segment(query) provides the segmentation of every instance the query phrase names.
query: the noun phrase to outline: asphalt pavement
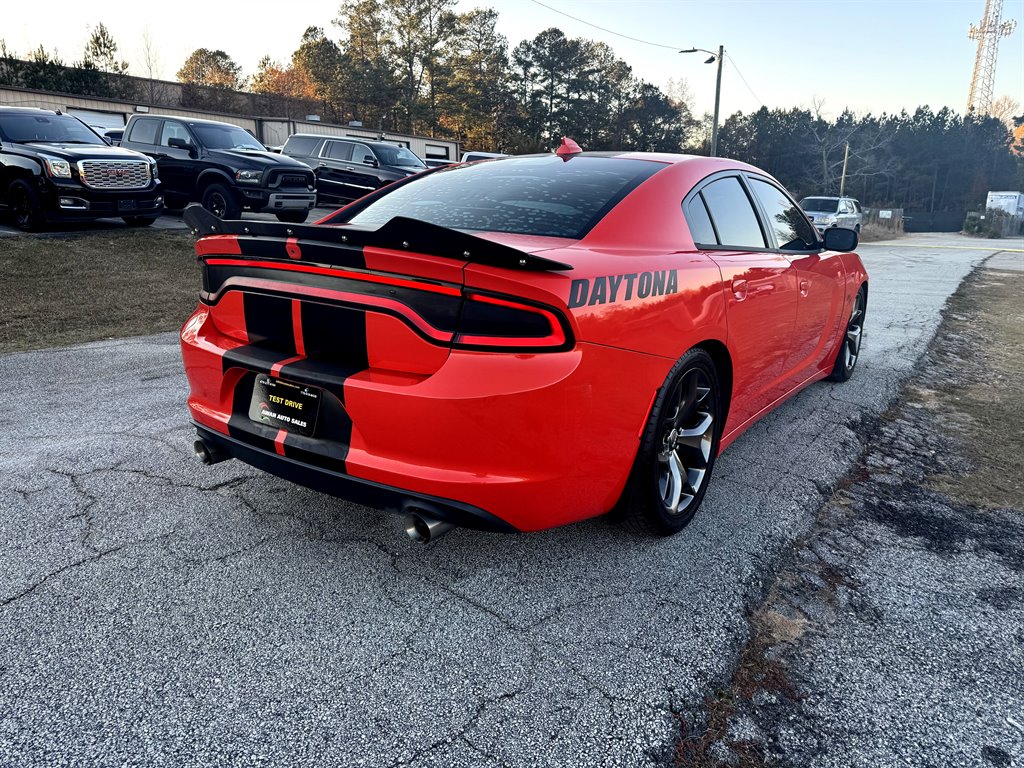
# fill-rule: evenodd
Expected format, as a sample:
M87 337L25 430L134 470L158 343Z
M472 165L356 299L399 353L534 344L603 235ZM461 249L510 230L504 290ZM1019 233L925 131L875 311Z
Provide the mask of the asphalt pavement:
M1000 245L951 235L861 245L860 252L872 277L863 354L851 382L816 384L755 425L722 456L699 516L682 534L661 541L634 537L602 519L526 536L456 530L426 548L405 538L398 518L314 493L232 461L206 469L195 462L175 333L0 357L5 413L0 454L0 765L107 765L624 766L670 765L680 712L697 704L715 681L725 679L749 630L744 612L791 543L811 527L816 512L862 449L864 425L891 405L937 327L941 308L966 274Z

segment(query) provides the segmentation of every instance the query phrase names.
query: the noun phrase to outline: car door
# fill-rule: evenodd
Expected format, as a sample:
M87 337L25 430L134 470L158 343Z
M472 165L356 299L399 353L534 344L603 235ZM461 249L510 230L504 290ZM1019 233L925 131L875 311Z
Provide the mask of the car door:
M832 361L824 359L832 350L845 298L844 271L839 253L823 250L812 225L806 219L799 207L783 189L769 180L749 175L748 179L750 187L759 203L775 247L792 262L797 274L797 309L795 326L789 353L783 367L787 390L798 386ZM841 200L840 211L847 202Z
M353 186L358 192L358 196L365 195L381 186L379 170L380 162L370 147L364 144L356 143L353 149L351 168L353 180Z
M797 272L787 257L770 246L745 183L739 173L728 173L707 180L686 198L684 208L695 242L720 268L726 302L730 352L733 356L733 397L726 431L739 426L776 400L784 391L784 365L788 357L796 319Z
M322 147L314 165L314 170L317 177L317 189L320 194L339 198L348 199L359 195L354 195L351 189L351 176L349 170L353 146L352 142L341 140L326 140Z
M195 141L186 125L181 121L165 119L161 127L158 139L158 150L157 155L159 170L164 189L168 192L191 199L195 191L195 162L192 156L195 146ZM172 139L185 142L190 149L169 145Z

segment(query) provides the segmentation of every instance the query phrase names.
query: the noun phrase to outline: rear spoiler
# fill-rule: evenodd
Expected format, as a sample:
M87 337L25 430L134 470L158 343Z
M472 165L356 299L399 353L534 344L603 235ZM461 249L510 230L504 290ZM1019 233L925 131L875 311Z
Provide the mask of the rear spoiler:
M184 210L183 219L194 236L227 235L249 238L272 238L283 242L289 239L316 242L354 248L366 246L396 250L407 250L422 254L505 268L532 271L566 271L574 269L571 265L527 253L511 247L453 229L398 215L375 231L352 227L297 224L252 220L221 220L198 204L192 203Z

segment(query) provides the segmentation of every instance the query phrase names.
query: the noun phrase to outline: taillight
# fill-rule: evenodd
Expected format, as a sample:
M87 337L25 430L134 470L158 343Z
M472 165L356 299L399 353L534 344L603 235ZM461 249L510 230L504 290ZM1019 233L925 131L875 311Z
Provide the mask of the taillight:
M501 349L507 351L558 351L572 347L571 333L566 320L552 308L476 293L467 293L453 343L455 347L481 349Z

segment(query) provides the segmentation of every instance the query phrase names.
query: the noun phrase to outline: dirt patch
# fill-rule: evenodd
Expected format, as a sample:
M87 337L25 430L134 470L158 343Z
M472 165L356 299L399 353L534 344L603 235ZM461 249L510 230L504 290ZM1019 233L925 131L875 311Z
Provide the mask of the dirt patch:
M186 232L120 231L71 236L4 237L0 251L0 305L5 309L0 326L0 353L67 345L95 340L177 330L196 305L201 283L193 249L193 240Z
M969 278L947 304L942 324L898 403L879 419L855 426L867 443L859 461L820 510L815 525L782 563L761 604L750 610L750 635L729 681L705 700L703 710L682 714L675 764L689 768L875 764L871 748L891 755L909 743L922 765L949 751L947 746L927 745L936 721L940 742L954 744L962 757L947 764L1011 765L1010 739L1000 718L972 720L956 714L972 701L1009 696L1019 687L1017 647L1024 644L1024 634L1011 634L1024 607L1024 411L1019 406L1024 396L1024 315L1024 274L981 269ZM943 669L948 676L928 689L953 691L915 721L913 708L902 704L908 679L895 680L918 660L890 639L927 634L946 587L961 589L957 613L943 613L942 644L928 649L965 662ZM974 631L1004 639L985 654L980 670L970 651ZM898 567L879 576L877 565L895 552ZM859 680L877 671L886 682L863 688ZM862 756L844 753L850 743L866 745ZM974 583L962 571L972 561L978 562ZM870 737L860 730L864 721L878 727ZM851 718L847 701L865 706ZM906 628L912 614L919 623ZM834 666L820 664L826 655Z
M952 321L946 331L954 336L953 342L938 349L940 366L955 366L963 372L958 381L940 379L935 382L936 396L923 404L949 420L951 428L956 430L971 466L969 474L953 476L939 474L930 479L933 488L970 504L985 508L1020 507L1024 496L1024 453L1021 449L1024 438L1024 363L1024 301L1024 274L985 270L974 279L973 291L982 301L960 293L952 297L948 310Z

